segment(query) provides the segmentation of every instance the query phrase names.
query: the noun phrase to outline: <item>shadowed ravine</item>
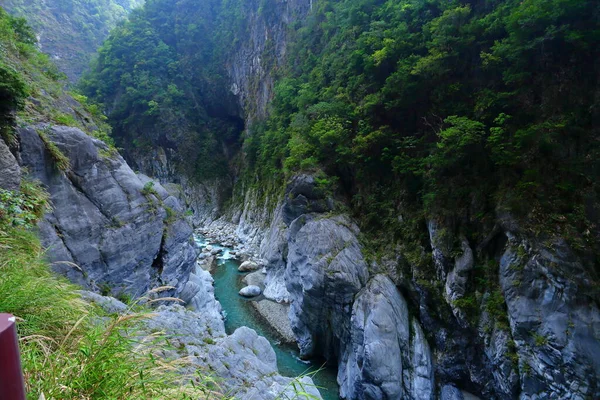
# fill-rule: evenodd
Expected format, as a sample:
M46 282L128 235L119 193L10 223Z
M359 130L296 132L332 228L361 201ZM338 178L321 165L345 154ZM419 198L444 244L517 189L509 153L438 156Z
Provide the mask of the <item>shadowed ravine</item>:
M294 347L281 342L273 331L264 321L250 304L251 300L245 298L239 295L238 291L244 286L241 280L245 274L238 272L239 262L229 254L229 248L210 243L213 247L223 249L218 258L218 266L213 273L215 293L215 297L220 303L226 315L225 326L228 334L233 333L238 327L245 326L252 328L260 335L265 337L271 344L276 353L278 366L280 374L284 376L295 377L300 375L314 373L322 364L316 360L310 362L300 360L298 352ZM311 377L318 387L324 400L338 400L338 391L335 368L326 367ZM201 248L209 244L202 236L197 235L195 238L196 242Z

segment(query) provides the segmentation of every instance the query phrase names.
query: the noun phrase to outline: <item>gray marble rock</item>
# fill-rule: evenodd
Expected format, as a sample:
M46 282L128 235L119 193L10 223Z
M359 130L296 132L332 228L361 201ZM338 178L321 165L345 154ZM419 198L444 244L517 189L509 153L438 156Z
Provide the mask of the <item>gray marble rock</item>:
M442 400L464 400L464 397L462 393L459 389L452 385L444 385L441 390L441 393L439 399Z
M371 399L375 400L394 399L411 399L428 400L433 398L434 383L431 353L419 323L413 319L411 328L406 301L388 277L384 275L375 275L358 294L352 308L351 331L351 341L344 347L338 373L338 382L340 382L340 396L349 399Z
M20 166L15 158L2 138L0 138L0 189L11 190L18 190L20 186L21 174Z
M474 266L474 259L473 252L469 245L468 241L465 237L461 237L461 246L462 254L455 258L454 264L448 273L446 278L444 295L454 314L465 327L467 324L467 317L461 309L455 305L455 302L460 299L466 294L469 275Z
M289 398L306 399L306 397L295 397L293 385L297 380L279 375L275 353L268 341L249 328L245 327L238 328L232 335L226 336L222 317L208 314L200 310L195 312L178 305L167 305L156 309L153 317L145 322L147 329L151 332L164 332L175 351L162 355L170 359L185 358L191 362L181 371L192 374L199 370L204 373L209 370L223 391L237 399L250 400L272 400L286 398L279 395L286 392ZM309 393L313 395L312 399L322 399L310 377L304 377L300 381Z
M412 323L411 351L410 362L410 369L408 374L411 394L413 400L432 400L435 388L434 383L434 367L430 348L421 326L417 319L413 318Z
M255 297L261 294L261 288L258 286L252 285L248 285L240 290L239 293L241 296L248 297Z
M541 392L548 398L575 399L600 398L600 318L600 312L596 304L590 300L588 294L594 284L585 267L561 238L548 242L540 242L525 239L520 235L508 231L509 243L500 261L500 282L506 302L511 331L518 357L521 386L520 399L538 399Z
M222 308L220 303L215 299L214 292L213 279L210 273L197 266L194 273L190 274L189 279L180 297L188 305L190 309L206 315L207 320L221 321L222 317Z
M279 302L289 302L290 298L285 281L285 269L287 264L289 227L292 222L302 215L313 213L322 213L332 209L331 200L326 197L325 193L317 189L315 179L312 175L301 174L293 177L287 185L284 193L275 210L269 226L260 244L260 257L266 260L267 272L264 294L266 298Z
M165 285L175 286L175 290L163 292L164 296L178 294L183 288L195 264L197 252L192 236L192 229L181 216L167 218L167 203L173 211L183 210L178 202L156 182L153 193L142 193L146 178L136 175L119 155L111 155L106 145L76 128L60 126L37 125L19 129L22 162L33 177L39 179L48 189L53 207L40 224L41 238L55 269L75 282L94 290L107 289L116 294L123 292L134 297L143 295L154 287ZM38 130L44 130L49 138L70 161L70 169L64 172L59 170L38 134Z
M262 271L256 271L246 275L243 279L243 282L247 285L253 285L259 287L262 291L264 287L265 275Z
M96 304L106 312L110 314L122 314L127 312L128 306L122 302L115 298L107 296L103 296L99 294L88 291L82 290L78 292L85 301Z
M251 261L245 261L238 267L238 271L242 272L246 272L255 271L261 267L255 262Z
M296 219L290 226L289 251L285 279L291 300L290 319L293 331L296 336L301 356L306 357L320 355L329 358L335 358L341 354L341 345L349 342L351 309L354 296L366 284L369 274L356 236L358 229L347 217L341 216L326 218L312 218L308 214Z

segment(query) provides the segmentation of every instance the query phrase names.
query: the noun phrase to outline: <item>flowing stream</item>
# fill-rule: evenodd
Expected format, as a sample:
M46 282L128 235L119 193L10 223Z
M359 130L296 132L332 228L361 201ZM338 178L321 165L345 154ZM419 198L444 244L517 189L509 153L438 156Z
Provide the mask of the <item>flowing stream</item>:
M211 243L213 248L223 249L218 256L218 266L213 273L215 296L220 303L226 315L225 326L228 334L232 333L241 326L246 326L253 329L260 335L266 338L271 344L276 354L279 372L282 376L294 377L315 372L323 365L324 361L318 360L305 361L299 359L299 354L295 346L284 344L279 341L278 336L250 304L252 300L239 296L238 291L244 286L242 279L245 274L238 272L239 263L230 253L230 248ZM324 400L339 400L335 368L325 367L312 376L313 381L317 385ZM202 236L197 235L195 239L197 244L202 248L209 244Z

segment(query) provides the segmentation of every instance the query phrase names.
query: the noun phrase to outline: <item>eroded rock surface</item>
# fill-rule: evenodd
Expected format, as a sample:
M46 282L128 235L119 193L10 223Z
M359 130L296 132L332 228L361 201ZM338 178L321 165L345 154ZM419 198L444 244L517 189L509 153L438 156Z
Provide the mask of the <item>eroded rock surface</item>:
M286 392L291 399L308 400L306 396L296 394L291 383L295 381L291 378L283 377L278 373L275 353L268 341L249 328L245 327L238 328L232 335L226 336L222 318L217 319L199 310L195 312L178 305L159 306L156 312L156 316L145 323L150 331L160 331L166 334L175 350L164 356L168 358L179 358L186 357L192 363L187 367L192 374L199 369L201 374L207 374L216 377L225 391L241 400L275 400L282 393ZM310 377L304 377L301 381L305 390L312 395L311 399L322 399Z
M291 224L288 257L285 279L291 300L290 317L292 328L296 336L301 356L307 357L321 355L331 359L337 359L341 354L341 344L349 342L351 309L354 296L366 284L369 274L356 237L357 229L347 218L340 216L328 218L312 218L309 214L298 218Z
M20 186L21 176L21 172L19 164L2 138L0 138L0 189L11 190L18 190Z
M596 304L590 297L592 284L586 270L563 240L554 240L549 248L544 244L525 240L509 232L509 243L500 261L500 281L505 296L512 335L517 349L521 379L521 399L539 399L539 393L544 393L550 398L573 399L600 398L600 313Z
M39 125L19 129L22 162L33 177L39 179L49 190L53 207L40 225L42 243L46 246L54 269L66 275L72 280L94 290L110 291L116 294L123 292L135 297L143 295L151 288L164 285L177 288L164 294L179 294L195 264L197 251L192 239L192 229L181 216L183 210L178 201L157 183L147 186L148 178L137 176L120 156L111 152L104 143L89 136L77 128L58 126ZM70 161L70 168L65 171L59 170L53 157L37 132L42 131Z
M349 399L432 399L434 390L432 361L429 347L418 321L413 320L411 325L406 301L388 277L376 274L358 294L352 308L351 329L351 337L350 342L343 352L338 374L341 397Z

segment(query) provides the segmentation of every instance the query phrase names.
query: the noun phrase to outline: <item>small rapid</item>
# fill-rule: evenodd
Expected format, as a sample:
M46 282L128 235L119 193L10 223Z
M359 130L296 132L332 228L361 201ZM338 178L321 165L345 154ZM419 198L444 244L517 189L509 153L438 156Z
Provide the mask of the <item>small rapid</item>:
M199 247L203 248L210 244L212 248L222 250L217 256L217 266L213 273L215 296L221 305L225 316L225 326L228 334L232 333L241 326L246 326L253 329L260 335L266 338L271 344L276 354L279 372L284 376L295 377L305 374L315 374L311 376L317 386L324 400L339 400L339 389L337 384L335 367L320 367L324 364L324 360L301 360L296 347L282 342L276 332L267 324L250 303L254 300L242 297L238 293L243 286L242 280L245 274L238 271L240 263L231 252L233 249L210 242L200 235L195 235L195 240Z

